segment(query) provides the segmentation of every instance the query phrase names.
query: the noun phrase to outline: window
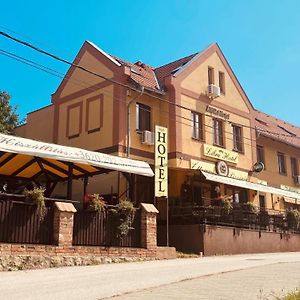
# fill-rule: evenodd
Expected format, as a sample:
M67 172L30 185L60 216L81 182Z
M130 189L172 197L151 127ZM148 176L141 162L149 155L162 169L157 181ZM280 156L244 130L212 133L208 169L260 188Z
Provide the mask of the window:
M264 150L263 146L261 146L257 145L257 162L262 162L264 165L266 169L265 159Z
M296 178L298 175L298 162L296 158L292 157L291 158L291 173L293 178Z
M242 127L236 125L232 125L233 131L233 150L240 152L243 152L243 142L242 131Z
M278 152L277 154L278 162L279 173L282 174L286 174L286 170L285 157L283 153Z
M203 115L199 113L195 112L192 112L192 120L193 124L192 131L192 138L200 140L203 140Z
M223 147L224 146L223 129L223 122L221 120L217 119L213 119L213 131L214 135L213 140L215 145Z
M223 72L219 72L219 82L220 92L223 94L225 94L225 74Z
M142 131L146 130L151 131L151 108L148 106L143 104L137 103L136 106L136 128L138 131Z
M259 195L259 201L260 209L263 210L266 208L266 204L265 197L264 195Z
M210 84L214 84L214 69L212 67L208 67L208 82L209 86Z

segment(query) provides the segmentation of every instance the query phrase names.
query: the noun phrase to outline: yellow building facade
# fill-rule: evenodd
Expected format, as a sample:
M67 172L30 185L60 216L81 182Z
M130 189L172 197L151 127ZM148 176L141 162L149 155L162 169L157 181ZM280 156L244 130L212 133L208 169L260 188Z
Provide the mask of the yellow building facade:
M141 62L129 63L106 53L92 43L85 41L74 61L80 68L72 66L52 97L51 105L28 114L26 124L19 127L16 132L20 136L112 154L146 161L154 166L153 132L156 124L168 128L169 170L168 185L170 205L173 208L214 205L225 197L236 203L246 203L251 202L266 209L275 210L284 210L291 207L298 208L300 203L300 185L298 188L298 161L300 157L299 144L296 137L300 135L300 129L255 110L217 44L213 44L203 51L157 68L153 68ZM92 178L87 192L97 192L115 199L130 196L136 202L154 202L161 212L162 220L166 214L166 200L154 198L154 180L137 176L129 177L117 172ZM81 182L76 182L73 197L79 200L83 197ZM265 169L258 172L254 168L258 162L263 162ZM279 170L278 164L282 164L280 153L284 154L285 170ZM61 185L53 192L63 195L65 186ZM291 157L294 162L291 168Z

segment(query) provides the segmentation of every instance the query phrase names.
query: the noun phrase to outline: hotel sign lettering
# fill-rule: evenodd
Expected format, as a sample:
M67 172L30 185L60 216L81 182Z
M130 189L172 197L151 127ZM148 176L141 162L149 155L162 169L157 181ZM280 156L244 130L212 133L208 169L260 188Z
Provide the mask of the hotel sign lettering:
M212 107L208 105L207 104L206 110L208 113L212 113L211 114L224 119L227 120L230 118L230 114L225 112L222 110Z
M168 129L164 127L159 126L155 126L155 197L168 197L168 145Z
M203 155L209 157L237 164L238 162L238 153L228 150L210 145L206 144L203 144Z
M214 174L217 174L215 164L203 161L202 161L191 159L191 169L198 170ZM248 181L248 173L243 171L237 170L230 168L227 176L228 177L235 179Z

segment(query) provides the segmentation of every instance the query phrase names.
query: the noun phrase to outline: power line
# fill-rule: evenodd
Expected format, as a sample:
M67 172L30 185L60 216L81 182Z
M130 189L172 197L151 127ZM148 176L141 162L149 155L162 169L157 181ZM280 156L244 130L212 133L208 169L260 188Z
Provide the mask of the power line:
M74 67L91 74L100 78L121 86L127 88L136 92L140 92L140 90L130 85L122 83L113 79L107 77L98 73L94 72L79 65L68 61L65 59L61 58L54 54L47 51L41 49L25 41L23 41L6 33L1 30L0 34L5 37L30 48L41 53L54 59ZM263 129L245 125L241 125L245 128L248 128L254 130L256 130L277 136L281 136L291 138L300 138L299 136L292 135L282 134L277 133ZM155 95L145 92L143 93L151 97L170 104L182 109L187 110L191 112L190 108L177 104ZM227 120L223 120L223 122L227 122L231 124L233 123ZM185 117L179 116L177 116L183 118Z
M78 85L82 87L86 88L94 92L98 90L98 89L86 85L89 84L81 80L75 79L70 76L64 74L56 70L37 63L33 61L17 55L13 53L0 49L0 54L4 55L17 61L33 67L54 76L61 78L67 78L68 81L73 81ZM190 123L192 123L192 119L181 116L175 114L175 116L169 116L169 120L174 120L175 122L192 128L195 127ZM243 144L253 148L257 148L252 144L246 143L245 140L249 140L252 143L254 139L243 136ZM102 93L107 95L117 101L125 103L127 100L119 99L110 93L109 93L102 91ZM214 127L207 124L203 121L203 126L207 127L213 130L205 132L214 134ZM169 115L169 112L162 110L158 108L153 107L158 110L162 113ZM225 141L227 140L234 141L234 139L227 136L225 137ZM189 122L189 124L178 120L176 118L180 118ZM213 119L212 115L203 114L203 116L209 117ZM234 133L224 130L222 131L231 135ZM141 110L146 110L148 109L140 107ZM198 141L203 142L201 139ZM78 83L84 83L84 85ZM245 125L240 125L243 126Z
M17 61L33 67L56 77L63 78L64 74L56 70L37 63L31 60L29 60L20 56L7 51L0 48L0 54L4 55ZM174 116L169 116L169 120L173 120L178 123L192 128L195 127L190 123L192 123L192 119L186 117L180 116L175 114ZM79 83L88 84L80 80L75 79L70 76L66 75L68 81L74 81L74 85L75 84L88 89L92 92L98 91L98 89L85 85ZM125 104L126 100L120 99L112 94L104 91L102 93L109 96L115 100L119 102L124 102ZM169 115L169 112L160 109L155 107L151 109L157 109L160 113L164 113ZM202 125L211 129L214 127L209 125L202 121ZM178 117L189 122L189 124L177 120ZM244 141L245 140L255 141L251 138L243 137ZM151 112L147 109L143 107L140 107L141 110ZM202 115L207 117L214 118L212 116L205 114ZM223 130L224 133L232 134L232 132L227 131ZM253 146L249 144L243 143L246 145ZM228 137L225 138L234 141Z
M78 82L82 82L87 85L87 83L70 77L56 70L37 63L7 51L0 49L0 54L4 55L17 61L25 64L45 72L51 75L61 78L68 77L67 80L73 81L79 86ZM175 115L175 117L168 117L178 123L188 127L193 128L193 125L191 125L192 119L184 118L185 117ZM122 99L117 99L112 93L108 93L103 91L100 92L109 96L117 101L122 102L127 102ZM209 134L214 134L214 127L207 124L202 124L212 130L203 131ZM244 146L248 146L256 150L256 147L252 144L246 143L244 140L243 144ZM235 140L232 138L227 136L223 139L226 144L228 140L233 142ZM80 86L90 89L92 91L97 91L99 90L94 88L80 84ZM189 124L181 121L177 120L177 116L179 118L183 118L189 122ZM254 141L254 139L245 137L243 135L243 139L245 140ZM206 141L199 139L200 140L194 139L200 143L204 143ZM157 109L164 113L169 114L169 112L160 110L158 107ZM211 115L202 115L208 117L213 118ZM223 131L232 135L233 132ZM276 174L278 172L270 172ZM147 111L147 109L141 108ZM186 137L185 139L191 139ZM172 136L174 135L169 135Z

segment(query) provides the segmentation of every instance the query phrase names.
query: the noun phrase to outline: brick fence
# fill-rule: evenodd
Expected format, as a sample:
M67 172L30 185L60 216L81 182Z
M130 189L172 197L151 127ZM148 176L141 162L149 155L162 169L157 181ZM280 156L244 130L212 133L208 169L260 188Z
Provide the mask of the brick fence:
M56 202L55 207L53 233L53 237L56 245L17 244L10 244L0 243L0 271L64 266L81 265L86 265L115 262L175 258L176 254L175 248L171 247L157 247L156 236L157 227L156 222L157 209L151 204L141 204L141 248L111 247L89 246L72 246L74 213L76 212L75 207L69 203Z

